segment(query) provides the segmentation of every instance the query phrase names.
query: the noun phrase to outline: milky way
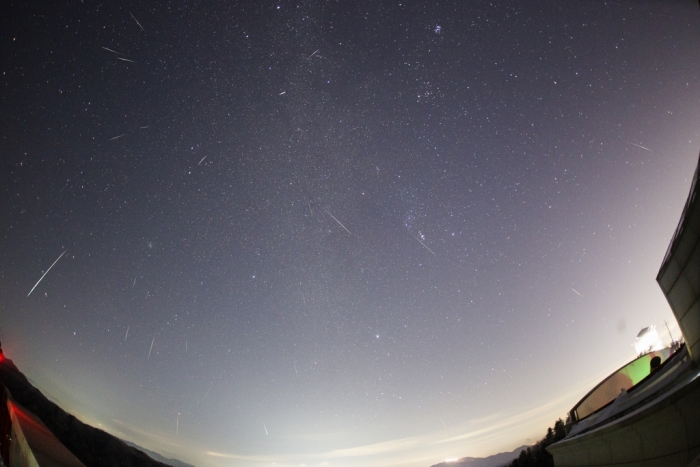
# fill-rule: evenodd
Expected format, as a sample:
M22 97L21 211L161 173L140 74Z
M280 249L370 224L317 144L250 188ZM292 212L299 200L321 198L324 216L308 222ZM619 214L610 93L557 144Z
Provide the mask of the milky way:
M331 466L430 465L447 458L489 455L535 441L604 375L634 356L633 338L641 327L675 322L654 279L685 202L700 147L700 11L695 1L359 2L85 2L8 2L0 22L3 55L0 124L0 335L5 353L47 394L81 419L145 447L202 466L327 465Z

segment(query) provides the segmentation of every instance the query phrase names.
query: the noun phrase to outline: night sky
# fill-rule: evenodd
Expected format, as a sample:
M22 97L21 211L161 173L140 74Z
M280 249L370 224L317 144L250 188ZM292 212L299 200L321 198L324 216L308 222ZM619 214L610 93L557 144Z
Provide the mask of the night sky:
M73 0L69 2L3 2L1 19L0 206L0 337L5 354L44 392L80 419L145 447L202 466L428 466L448 458L489 455L535 441L601 378L634 356L633 339L641 328L654 323L665 341L681 335L655 278L687 197L700 146L700 12L696 1L414 1L102 2Z

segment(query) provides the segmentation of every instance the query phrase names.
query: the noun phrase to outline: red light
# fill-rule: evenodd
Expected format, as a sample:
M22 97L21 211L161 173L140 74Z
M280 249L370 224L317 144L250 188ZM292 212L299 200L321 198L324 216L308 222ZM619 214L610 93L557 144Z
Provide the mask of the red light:
M43 431L47 430L40 421L37 420L31 413L24 409L11 402L10 404L11 408L15 415L29 426L35 429L38 429Z

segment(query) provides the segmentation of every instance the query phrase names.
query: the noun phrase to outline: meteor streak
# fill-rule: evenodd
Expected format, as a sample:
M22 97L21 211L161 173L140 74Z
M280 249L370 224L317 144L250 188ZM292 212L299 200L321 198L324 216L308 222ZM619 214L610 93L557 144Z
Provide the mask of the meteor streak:
M644 150L648 151L653 152L652 150L643 146L630 142L628 143Z
M211 223L212 218L211 220L211 217L208 223L207 227L205 231L204 237L206 237L207 234Z
M153 343L154 345L155 336L156 335L154 335L149 351L149 353L147 359L147 360L150 359L150 355L152 351Z
M102 46L103 49L109 51L118 55L123 55L123 54L113 50L106 47Z
M202 399L202 403L204 401L213 387L213 382L215 381L212 381L210 387Z
M27 297L29 297L33 291L48 273L52 268L61 258L65 253L68 250L64 250L64 251L54 262L41 277L28 294Z
M207 157L207 155L205 155L199 162L197 165L199 166Z
M573 288L571 288L572 291L578 295L578 296L583 297L583 295L582 295L577 291Z
M328 211L324 208L324 211L332 217L340 226L350 234L353 235L339 220Z
M120 134L122 135L116 136L108 140L109 141L115 140L120 138L126 135L124 134Z
M141 24L139 22L130 11L131 18L132 17L137 24L142 30L144 33L145 31L145 30Z
M128 337L129 327L130 326L128 326L126 331L125 338L125 343Z
M436 257L438 256L428 247L424 243L424 242L414 235L409 231L409 234L412 236L419 242L431 253Z
M264 427L266 435L270 436L269 435L264 422L263 423Z

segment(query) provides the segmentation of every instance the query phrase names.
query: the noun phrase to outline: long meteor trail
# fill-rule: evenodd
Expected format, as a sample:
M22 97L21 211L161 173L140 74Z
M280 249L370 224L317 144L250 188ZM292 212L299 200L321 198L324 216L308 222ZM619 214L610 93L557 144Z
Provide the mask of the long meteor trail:
M144 33L145 31L145 30L141 24L130 11L129 13L134 20L137 24L142 30Z
M409 234L412 236L419 242L431 253L436 257L438 256L422 241L417 237L414 235L409 231Z
M630 142L628 143L630 144L637 147L647 151L653 152L652 150L646 147Z
M324 207L324 211L330 216L345 230L351 235L353 235L344 225L327 210Z
M125 55L121 53L116 51L103 46L102 47L103 49L116 54L119 55Z
M61 254L47 270L41 277L28 294L27 297L29 297L34 290L48 273L53 267L61 258L65 253L68 250L64 250Z
M154 342L155 338L155 334L154 336L149 350L149 353L147 359L148 361L150 358L150 356Z

